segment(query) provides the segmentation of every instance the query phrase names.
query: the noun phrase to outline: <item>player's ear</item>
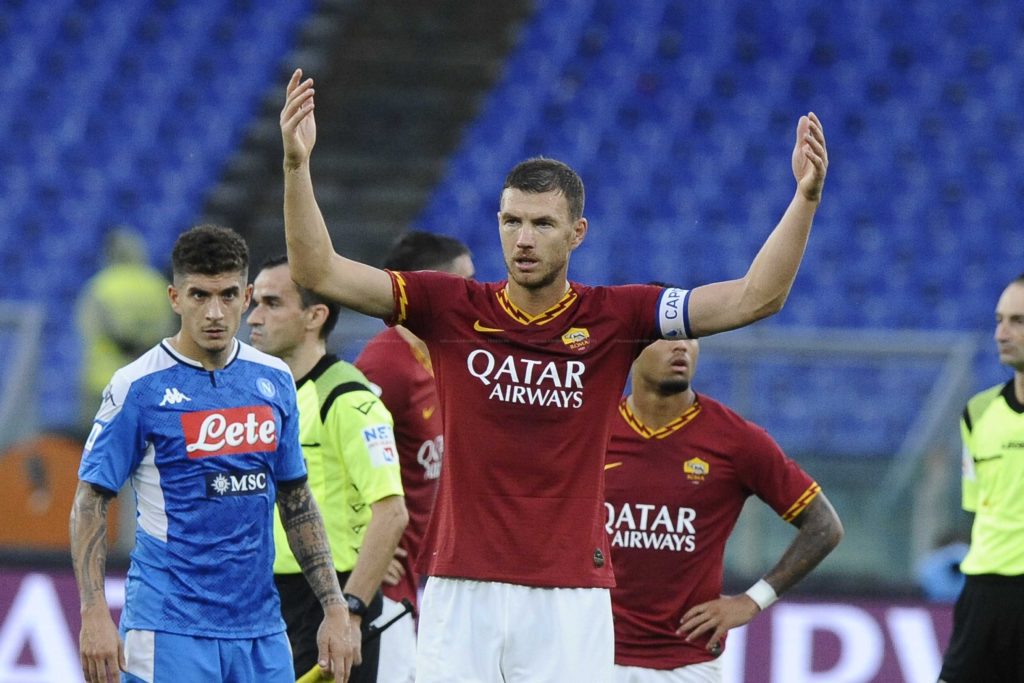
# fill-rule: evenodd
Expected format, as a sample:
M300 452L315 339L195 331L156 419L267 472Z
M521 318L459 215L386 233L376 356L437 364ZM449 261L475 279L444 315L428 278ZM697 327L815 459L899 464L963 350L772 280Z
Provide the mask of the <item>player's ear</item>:
M573 226L573 233L570 245L571 250L577 248L583 241L588 230L588 222L585 217L581 217L576 220Z
M316 329L321 327L326 321L329 316L329 309L327 305L323 304L314 304L305 309L308 316L308 329Z
M244 295L243 308L247 309L250 306L254 289L254 285L250 283L245 286Z
M182 313L179 302L179 291L173 284L169 284L167 289L169 301L172 309L176 314L181 315Z

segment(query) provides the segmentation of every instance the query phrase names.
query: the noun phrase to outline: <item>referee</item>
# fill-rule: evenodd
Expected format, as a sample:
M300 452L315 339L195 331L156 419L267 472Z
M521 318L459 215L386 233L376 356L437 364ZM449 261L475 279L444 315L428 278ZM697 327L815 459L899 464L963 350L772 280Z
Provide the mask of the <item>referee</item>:
M963 509L974 513L970 550L960 566L967 579L955 607L953 632L940 675L940 683L982 683L1002 681L1024 681L1024 273L1010 283L999 298L995 313L995 338L1001 363L1015 370L1011 381L988 389L970 398L961 420L963 444Z

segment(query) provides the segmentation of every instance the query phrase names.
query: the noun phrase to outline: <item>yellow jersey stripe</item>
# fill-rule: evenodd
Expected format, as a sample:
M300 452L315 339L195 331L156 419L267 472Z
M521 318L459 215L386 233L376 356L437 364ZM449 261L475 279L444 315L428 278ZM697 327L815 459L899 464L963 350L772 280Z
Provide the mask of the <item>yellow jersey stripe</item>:
M693 420L701 411L701 404L697 400L677 418L659 429L653 430L644 424L631 410L625 398L619 403L619 412L633 430L645 438L663 439L674 433Z
M820 485L815 481L790 507L782 516L782 519L787 522L790 522L800 514L821 491Z
M496 295L499 304L506 313L514 320L525 325L543 325L555 319L569 308L578 299L578 294L570 287L562 298L554 305L545 311L535 316L528 314L520 309L509 299L507 292L504 288L498 291Z
M394 319L395 324L404 324L407 317L408 297L406 291L406 284L402 275L399 272L387 271L391 274L394 286L397 291L397 308Z

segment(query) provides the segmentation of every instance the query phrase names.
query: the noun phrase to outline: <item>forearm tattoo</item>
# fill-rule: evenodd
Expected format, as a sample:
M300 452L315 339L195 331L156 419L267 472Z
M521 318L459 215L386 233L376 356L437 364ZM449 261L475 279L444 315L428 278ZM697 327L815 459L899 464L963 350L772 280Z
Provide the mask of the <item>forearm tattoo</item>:
M277 500L280 517L288 539L289 545L314 593L324 606L344 602L336 574L326 533L318 507L307 484L279 491Z
M72 561L79 590L82 607L90 606L105 600L104 587L104 577L107 554L107 511L109 499L93 490L89 484L80 483L73 502L70 520L70 530Z

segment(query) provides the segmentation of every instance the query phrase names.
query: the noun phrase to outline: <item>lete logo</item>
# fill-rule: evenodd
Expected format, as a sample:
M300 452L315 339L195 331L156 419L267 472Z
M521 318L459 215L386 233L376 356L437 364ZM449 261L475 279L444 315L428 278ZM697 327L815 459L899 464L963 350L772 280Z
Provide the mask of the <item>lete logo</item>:
M241 453L274 451L277 447L276 425L271 407L265 405L185 413L181 417L188 457L193 459Z

